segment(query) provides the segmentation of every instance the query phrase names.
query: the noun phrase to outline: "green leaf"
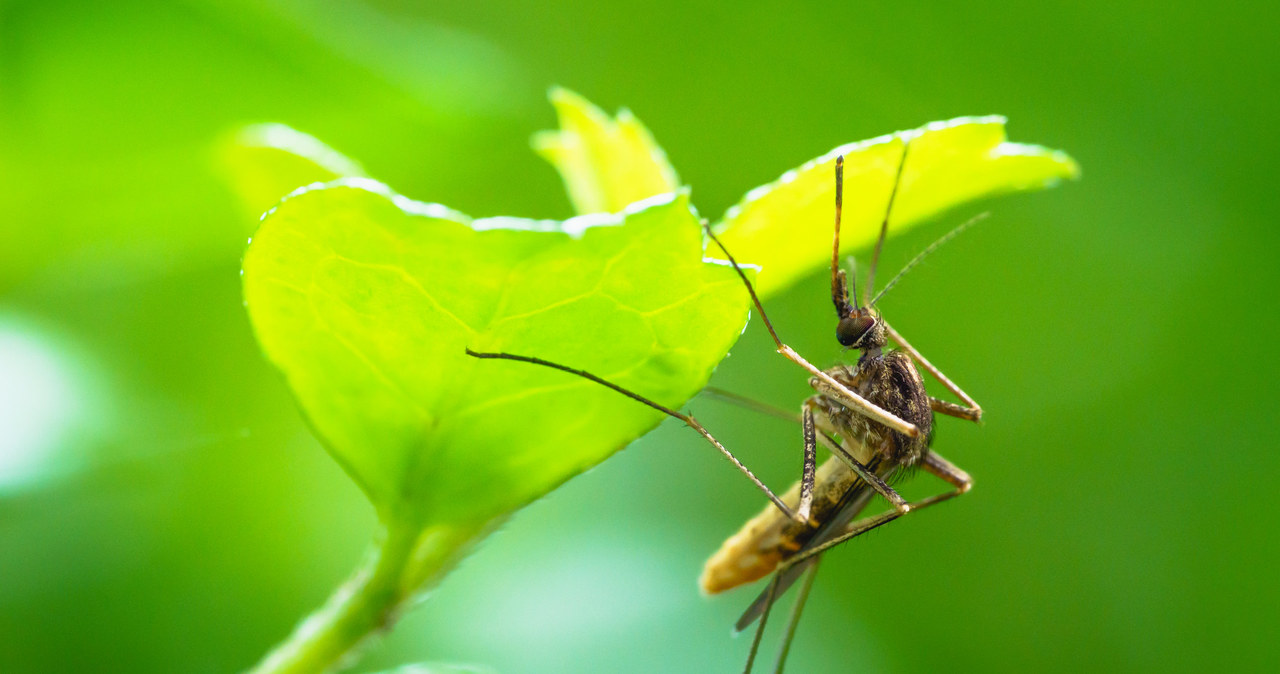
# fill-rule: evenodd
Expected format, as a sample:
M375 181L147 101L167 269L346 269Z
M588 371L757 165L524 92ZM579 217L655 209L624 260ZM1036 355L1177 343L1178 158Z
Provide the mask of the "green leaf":
M554 166L561 175L574 208L578 213L615 212L636 201L676 190L680 186L676 173L646 127L627 109L622 109L614 119L582 97L566 89L553 87L549 96L558 114L561 129L537 133L533 139L534 149Z
M1065 153L1037 146L1006 142L1003 117L992 116L935 122L921 128L842 146L782 175L777 181L751 190L741 202L729 210L717 228L723 230L722 241L738 260L761 266L756 287L762 297L773 295L812 271L829 265L834 214L834 162L836 155L845 155L845 182L841 252L850 252L874 244L906 139L910 139L910 149L890 224L890 235L902 231L938 213L976 199L1013 191L1042 189L1079 174L1078 164Z
M244 292L249 315L265 354L283 372L318 436L388 519L426 524L485 522L530 501L601 460L657 424L663 415L597 384L557 371L524 363L470 358L464 350L503 351L542 358L587 370L673 407L681 404L700 389L739 334L746 319L746 299L731 268L703 262L700 225L683 192L633 204L621 214L581 216L561 223L507 218L473 220L441 206L411 201L370 180L348 180L296 192L266 216L244 259Z
M256 218L295 189L315 182L325 182L344 177L366 177L361 166L314 137L282 124L249 125L219 143L218 154L225 178L239 197L250 215Z

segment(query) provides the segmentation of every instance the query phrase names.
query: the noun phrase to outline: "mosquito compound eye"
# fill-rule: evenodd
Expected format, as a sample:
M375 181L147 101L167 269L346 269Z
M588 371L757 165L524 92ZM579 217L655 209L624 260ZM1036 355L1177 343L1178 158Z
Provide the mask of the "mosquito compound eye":
M851 347L858 343L874 324L874 319L867 316L851 315L840 320L837 329L837 339L842 346Z

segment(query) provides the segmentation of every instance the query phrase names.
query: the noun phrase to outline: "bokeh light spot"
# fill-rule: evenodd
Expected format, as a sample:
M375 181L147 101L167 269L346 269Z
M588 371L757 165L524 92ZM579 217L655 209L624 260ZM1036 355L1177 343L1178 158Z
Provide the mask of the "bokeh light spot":
M88 386L75 362L56 340L28 326L0 317L0 453L0 489L26 484L38 479L55 466L59 447L83 425L88 407Z

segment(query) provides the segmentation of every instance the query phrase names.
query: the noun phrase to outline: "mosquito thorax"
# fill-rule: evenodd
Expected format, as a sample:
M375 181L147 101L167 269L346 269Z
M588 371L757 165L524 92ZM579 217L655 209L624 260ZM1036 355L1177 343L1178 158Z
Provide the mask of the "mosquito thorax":
M837 339L842 346L849 348L864 350L872 350L881 348L887 343L884 329L879 317L864 309L857 309L839 321L836 332Z

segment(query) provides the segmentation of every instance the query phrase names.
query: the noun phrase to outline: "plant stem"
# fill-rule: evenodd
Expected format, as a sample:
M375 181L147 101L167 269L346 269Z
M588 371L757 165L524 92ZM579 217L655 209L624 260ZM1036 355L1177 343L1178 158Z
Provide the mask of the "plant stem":
M310 674L329 671L341 665L346 656L368 637L390 626L400 608L417 589L417 582L405 583L408 578L415 580L435 576L450 554L428 554L426 559L415 553L419 541L429 538L417 527L393 522L385 528L360 569L331 596L322 607L299 624L293 633L251 670L249 674ZM445 543L437 538L432 542Z

